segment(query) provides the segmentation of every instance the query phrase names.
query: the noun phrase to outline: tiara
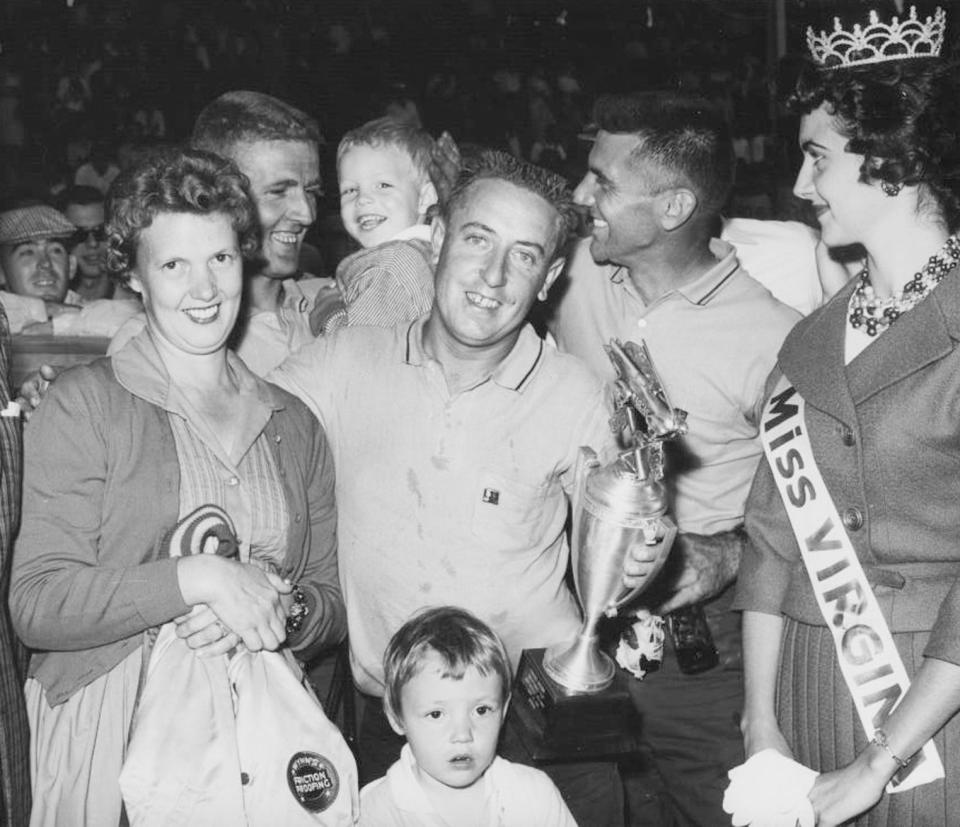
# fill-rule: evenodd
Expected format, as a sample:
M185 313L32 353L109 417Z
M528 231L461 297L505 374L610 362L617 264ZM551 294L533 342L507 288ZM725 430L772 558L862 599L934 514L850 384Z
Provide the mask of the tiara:
M807 44L814 61L823 69L839 68L904 59L938 57L942 49L946 25L946 13L941 7L937 7L932 17L928 16L925 21L918 20L916 7L911 7L907 18L902 22L895 16L889 25L880 22L876 11L870 11L868 25L855 24L852 32L842 29L839 18L834 18L834 29L832 33L821 31L818 36L812 27L807 28Z

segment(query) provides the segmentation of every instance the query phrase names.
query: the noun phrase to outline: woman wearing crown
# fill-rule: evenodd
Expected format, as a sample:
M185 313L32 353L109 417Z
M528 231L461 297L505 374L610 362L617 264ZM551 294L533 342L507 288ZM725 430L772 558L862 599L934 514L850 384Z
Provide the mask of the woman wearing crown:
M863 270L826 305L797 325L781 349L761 430L768 462L761 462L747 506L746 525L752 541L741 564L737 602L743 616L746 703L741 724L749 766L765 767L758 777L784 780L773 794L788 812L791 790L800 789L799 823L878 825L956 825L960 808L960 519L960 240L960 89L954 69L941 56L946 17L939 8L933 17L881 23L874 13L866 26L807 35L813 59L800 78L790 103L802 116L799 139L804 156L794 193L813 204L827 246L861 244L866 252ZM745 795L746 820L765 823Z

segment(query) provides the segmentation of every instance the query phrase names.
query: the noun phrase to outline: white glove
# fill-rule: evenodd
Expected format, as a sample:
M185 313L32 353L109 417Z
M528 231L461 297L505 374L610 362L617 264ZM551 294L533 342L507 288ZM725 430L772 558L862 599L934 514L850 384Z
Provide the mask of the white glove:
M756 754L743 764L729 771L730 784L724 794L723 810L732 816L732 827L815 827L815 815L808 797L818 773L772 749L766 749Z

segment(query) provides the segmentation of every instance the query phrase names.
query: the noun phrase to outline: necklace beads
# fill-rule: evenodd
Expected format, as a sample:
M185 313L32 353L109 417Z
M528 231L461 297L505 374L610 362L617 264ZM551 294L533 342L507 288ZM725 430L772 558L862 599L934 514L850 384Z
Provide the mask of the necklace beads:
M863 328L871 338L884 331L904 313L913 308L933 290L942 279L960 263L960 240L956 234L948 238L942 247L903 288L899 294L885 299L877 298L869 277L869 271L866 264L857 276L858 283L850 299L849 323L855 329Z

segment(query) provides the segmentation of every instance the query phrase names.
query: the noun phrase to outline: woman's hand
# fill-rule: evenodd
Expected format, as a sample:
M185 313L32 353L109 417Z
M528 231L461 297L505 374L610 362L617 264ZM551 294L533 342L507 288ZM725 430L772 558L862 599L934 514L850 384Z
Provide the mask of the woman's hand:
M809 798L815 811L817 827L835 827L859 815L874 806L882 797L885 786L897 767L889 760L889 772L879 767L884 756L876 756L879 760L871 762L870 757L877 747L871 746L849 765L839 770L818 776L810 793Z
M277 566L271 561L260 559L251 555L249 562L250 564L258 567L264 571L273 573L279 577L280 572ZM291 608L294 602L294 596L292 590L288 593L282 593L280 597L285 623L290 613Z
M292 586L273 572L264 570L257 565L241 563L213 555L203 554L180 558L178 564L178 576L183 599L190 605L206 604L226 629L235 633L250 651L276 650L286 638L286 613L280 596L292 592Z
M176 632L199 657L212 657L225 654L238 645L240 637L225 626L206 604L198 604L193 607L190 612L175 619Z

